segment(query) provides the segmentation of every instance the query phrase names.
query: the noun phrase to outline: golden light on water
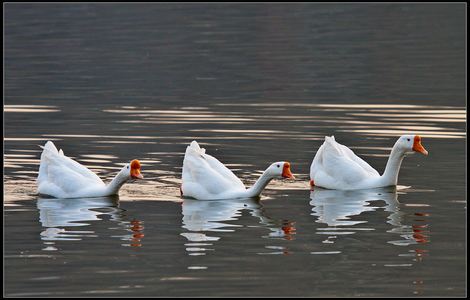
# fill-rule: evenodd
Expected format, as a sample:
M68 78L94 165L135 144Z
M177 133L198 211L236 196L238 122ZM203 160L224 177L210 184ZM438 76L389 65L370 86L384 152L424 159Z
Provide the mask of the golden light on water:
M56 106L35 105L4 105L4 112L23 113L35 113L56 112L60 112L60 108L59 110Z
M388 140L407 133L418 134L425 138L440 139L459 139L466 138L466 132L457 125L466 122L466 110L462 107L391 104L320 104L298 103L254 103L248 104L220 103L210 107L188 107L165 110L146 107L124 106L113 109L103 109L102 112L113 118L116 126L129 126L125 135L102 133L40 133L28 136L6 136L3 141L11 143L33 143L41 146L48 140L57 141L57 148L64 148L65 154L76 153L76 149L68 149L66 146L69 140L84 141L91 148L89 152L72 157L98 174L106 183L127 162L121 159L114 149L121 146L155 149L161 145L180 145L177 152L148 151L138 158L151 169L141 171L151 176L144 182L125 185L121 193L123 200L137 198L152 199L167 199L178 200L181 166L168 166L168 158L176 157L181 164L186 144L192 140L203 141L202 145L208 149L208 153L214 154L215 149L221 150L232 141L276 141L280 144L301 141L305 143L321 143L326 135L351 134L359 138L369 138L377 141L369 146L347 145L361 156L387 159L391 146ZM4 156L6 169L15 170L6 178L28 179L33 183L37 174L41 149L36 150L20 149L11 149ZM6 113L41 113L60 112L60 108L53 106L15 105L6 105L4 109ZM248 185L264 170L253 170L254 166L248 163L227 162L227 166L241 176ZM268 187L274 189L305 189L304 183L277 181L275 185ZM155 124L155 130L140 134L139 125L151 126ZM184 126L183 131L177 129L171 134L165 134L166 126L179 126ZM30 190L34 194L34 183ZM312 156L316 149L312 148ZM137 194L135 186L139 186Z

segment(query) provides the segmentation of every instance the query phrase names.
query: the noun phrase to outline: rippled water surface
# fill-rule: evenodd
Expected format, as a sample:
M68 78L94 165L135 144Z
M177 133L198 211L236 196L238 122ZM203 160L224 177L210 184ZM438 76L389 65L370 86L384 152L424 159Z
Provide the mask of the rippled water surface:
M456 4L315 4L116 4L112 5L90 4L9 4L5 5L4 72L4 258L5 296L464 296L466 292L466 157L465 6ZM325 135L334 135L337 141L350 147L381 173L397 136L405 133L419 133L430 156L412 155L403 160L398 187L348 192L317 189L310 191L308 175L310 164ZM249 186L272 161L289 160L297 180L273 180L259 199L241 199L226 201L197 201L179 197L184 148L194 139L233 170ZM40 147L50 139L68 155L91 169L108 182L124 164L138 157L146 180L125 184L117 198L61 199L38 197L35 182L39 165Z

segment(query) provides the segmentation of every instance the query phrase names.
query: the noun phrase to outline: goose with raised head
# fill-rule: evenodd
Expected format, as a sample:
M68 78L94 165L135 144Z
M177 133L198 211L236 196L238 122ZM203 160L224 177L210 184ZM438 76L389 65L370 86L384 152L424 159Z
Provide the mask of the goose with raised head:
M365 161L359 157L349 148L335 141L334 136L328 137L327 135L324 142L317 152L312 162L310 170L310 186L317 186L329 189L346 190L364 189L391 186L397 185L399 170L404 157L409 154L418 152L428 156L428 151L421 145L421 137L418 135L402 135L396 142L391 151L384 173L381 175Z
M39 173L37 179L38 193L58 198L104 197L105 196L117 195L123 184L132 179L142 179L143 177L140 172L141 166L139 161L135 159L124 166L110 183L106 184L93 172L76 161L66 156L61 149L58 151L53 142L49 141L43 146L39 146L43 149L40 162Z
M264 172L252 187L247 189L240 179L230 170L216 158L205 153L205 149L200 147L196 141L192 141L186 150L183 162L181 195L185 197L191 197L200 200L231 199L238 198L258 197L270 181L274 178L294 178L290 168L290 163L282 161L271 164Z

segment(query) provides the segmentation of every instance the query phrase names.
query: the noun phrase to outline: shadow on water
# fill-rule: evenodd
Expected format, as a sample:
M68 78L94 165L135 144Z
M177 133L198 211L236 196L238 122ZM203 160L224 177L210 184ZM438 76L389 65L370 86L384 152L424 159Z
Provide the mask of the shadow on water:
M59 250L54 246L56 241L79 241L85 238L100 238L100 235L106 234L124 241L122 246L127 246L140 247L143 236L143 227L142 222L136 219L130 220L123 209L119 208L119 199L117 195L114 197L82 198L67 199L45 198L38 198L37 203L37 208L39 212L39 220L44 229L40 234L40 236L46 246L45 250ZM117 226L108 227L109 233L99 233L94 230L77 230L77 227L85 229L89 227L93 228L93 224L98 221L111 222ZM115 235L126 230L129 233L121 235Z

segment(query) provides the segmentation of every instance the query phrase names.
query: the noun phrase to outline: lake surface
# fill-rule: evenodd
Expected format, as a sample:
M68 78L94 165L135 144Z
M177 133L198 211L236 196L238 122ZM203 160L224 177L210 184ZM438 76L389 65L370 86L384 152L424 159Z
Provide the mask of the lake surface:
M4 66L4 272L4 296L303 296L321 297L466 296L466 290L466 20L464 4L60 4L10 4L5 5ZM413 155L405 158L400 172L398 188L344 192L309 188L309 166L325 135L333 135L382 173L390 150L398 136L407 132L421 135L429 156ZM224 163L249 187L272 161L289 160L297 180L273 180L259 199L242 199L227 201L200 201L183 199L178 195L185 147L194 139ZM110 180L125 162L140 159L145 180L124 185L117 198L65 199L42 198L37 195L35 181L39 167L40 147L50 139L68 155L93 170L105 180Z

